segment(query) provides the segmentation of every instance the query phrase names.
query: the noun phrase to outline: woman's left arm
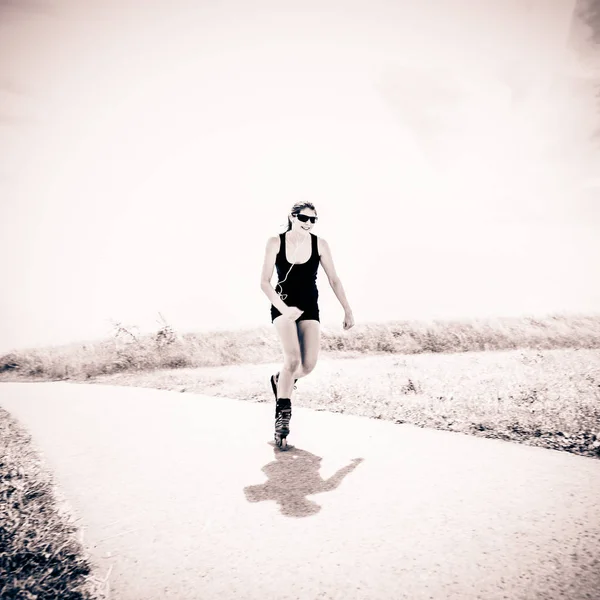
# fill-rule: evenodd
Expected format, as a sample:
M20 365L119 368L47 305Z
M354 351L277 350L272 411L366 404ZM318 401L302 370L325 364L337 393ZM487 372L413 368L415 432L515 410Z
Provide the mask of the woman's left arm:
M344 290L343 286L334 266L330 248L328 244L323 238L319 238L320 261L327 275L330 285L343 308L345 312L344 322L343 325L344 329L350 329L354 324L354 318Z

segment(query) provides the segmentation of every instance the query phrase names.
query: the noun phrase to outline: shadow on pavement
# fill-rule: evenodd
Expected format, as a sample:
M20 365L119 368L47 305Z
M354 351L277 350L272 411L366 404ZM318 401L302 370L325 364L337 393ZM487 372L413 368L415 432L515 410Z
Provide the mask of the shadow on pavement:
M364 459L360 458L353 459L350 464L342 468L327 480L322 479L319 473L322 458L307 451L292 447L286 452L281 451L271 443L274 447L274 455L276 460L267 464L262 470L268 476L268 481L263 484L250 486L243 489L248 502L256 502L274 500L279 505L282 515L290 517L305 517L314 515L321 510L321 506L305 497L309 495L332 491L337 488L345 477L354 470Z

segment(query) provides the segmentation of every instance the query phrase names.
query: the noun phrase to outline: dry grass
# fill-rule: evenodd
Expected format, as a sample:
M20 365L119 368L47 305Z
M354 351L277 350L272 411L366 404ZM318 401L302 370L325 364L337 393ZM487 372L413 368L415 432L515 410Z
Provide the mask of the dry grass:
M564 350L530 350L394 356L378 356L342 359L323 354L314 372L298 382L298 391L293 399L294 405L362 416L506 440L593 457L600 457L600 350ZM94 379L99 383L146 387L229 397L254 402L274 402L267 378L279 368L279 363L265 364L118 374Z
M394 323L358 326L350 332L323 330L322 357L314 373L298 382L299 391L293 395L294 405L500 439L600 458L600 317L556 317L541 319L504 319L464 322ZM64 379L192 392L256 402L274 402L267 378L279 369L280 345L272 329L177 336L166 327L153 336L117 338L96 343L10 353L0 358L0 380L49 380ZM95 581L75 526L57 501L57 491L27 435L7 413L0 409L0 597L4 600L89 600L107 595L106 582Z
M348 332L323 328L321 361L317 370L302 382L296 404L315 408L510 440L592 456L600 455L599 368L600 316L551 316L547 317L435 322L399 322L358 326ZM0 380L72 380L184 390L261 402L271 400L266 382L281 358L280 344L272 327L247 331L176 335L166 323L154 336L139 337L121 327L113 340L12 353L0 358Z
M100 342L73 344L68 346L16 351L0 357L0 379L22 377L49 380L83 380L103 375L125 372L153 371L159 369L206 367L211 366L267 363L279 360L281 350L273 327L242 331L176 335L167 324L153 335L137 336L120 327L117 336ZM538 319L530 318L498 319L437 322L396 322L358 326L347 332L324 327L322 345L324 352L339 352L352 355L446 353L515 349L600 348L600 316L553 316Z
M0 409L0 596L4 600L95 600L105 597L104 583L92 577L90 564L77 533L75 525L65 507L58 500L58 491L53 485L51 477L31 443L30 437L5 410Z

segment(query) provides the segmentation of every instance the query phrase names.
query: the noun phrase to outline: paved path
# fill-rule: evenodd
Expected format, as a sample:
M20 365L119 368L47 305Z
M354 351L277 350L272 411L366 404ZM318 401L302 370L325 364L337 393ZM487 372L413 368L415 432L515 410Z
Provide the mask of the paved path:
M100 576L110 569L111 597L115 600L307 599L382 600L600 599L600 461L544 449L361 418L294 408L290 441L298 447L283 454L270 445L274 406L176 392L67 383L23 384L0 384L0 404L29 429L79 517Z

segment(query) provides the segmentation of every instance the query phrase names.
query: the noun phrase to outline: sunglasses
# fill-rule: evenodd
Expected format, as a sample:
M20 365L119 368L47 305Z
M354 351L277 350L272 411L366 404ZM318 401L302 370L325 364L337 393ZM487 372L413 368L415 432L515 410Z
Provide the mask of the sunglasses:
M309 221L313 224L317 223L318 218L314 216L309 216L302 214L296 214L292 216L294 216L301 222L305 223Z

